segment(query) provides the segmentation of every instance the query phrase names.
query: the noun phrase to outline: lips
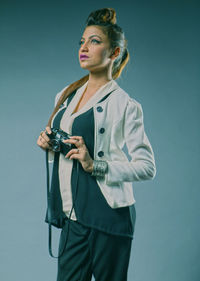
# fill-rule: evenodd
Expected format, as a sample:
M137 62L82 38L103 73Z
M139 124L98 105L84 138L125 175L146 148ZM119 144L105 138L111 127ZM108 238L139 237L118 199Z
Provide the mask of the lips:
M86 60L84 59L90 58L86 55L80 55L80 60Z

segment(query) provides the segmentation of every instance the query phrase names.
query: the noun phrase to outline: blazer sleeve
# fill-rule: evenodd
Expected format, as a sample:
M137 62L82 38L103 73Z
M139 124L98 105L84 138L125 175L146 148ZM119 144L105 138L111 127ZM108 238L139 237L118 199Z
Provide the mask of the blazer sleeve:
M112 184L122 182L129 182L145 180L154 178L156 171L154 155L151 145L145 133L143 119L143 113L141 105L137 102L130 98L127 105L125 112L124 119L123 132L122 134L126 144L131 160L123 161L107 161L108 165L108 171L106 175L106 184Z

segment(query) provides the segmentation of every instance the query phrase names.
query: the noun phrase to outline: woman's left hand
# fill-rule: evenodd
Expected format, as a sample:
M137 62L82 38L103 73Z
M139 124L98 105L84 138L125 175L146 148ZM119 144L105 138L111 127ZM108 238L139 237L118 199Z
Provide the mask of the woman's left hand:
M72 149L66 154L65 158L69 158L70 160L75 159L79 160L84 170L89 173L92 173L93 169L93 160L90 155L88 150L83 139L83 137L79 136L71 136L70 139L65 140L62 142L67 143L74 144L77 148Z

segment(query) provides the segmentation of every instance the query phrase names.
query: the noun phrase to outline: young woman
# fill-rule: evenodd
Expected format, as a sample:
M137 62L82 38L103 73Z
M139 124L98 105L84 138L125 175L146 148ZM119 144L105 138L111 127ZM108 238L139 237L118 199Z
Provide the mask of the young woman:
M140 104L129 96L115 81L119 77L129 58L126 41L122 30L116 23L116 14L114 9L106 8L92 12L89 16L80 42L79 57L80 66L84 69L88 70L89 74L78 81L64 88L56 97L55 108L50 118L45 131L41 132L37 144L43 149L51 150L50 140L48 136L51 132L51 128L61 129L71 135L70 139L62 142L75 145L66 155L58 152L52 153L54 160L51 191L51 217L47 217L55 226L62 227L59 250L62 254L58 260L58 272L57 281L89 281L94 276L97 281L126 281L131 247L136 216L134 205L135 201L132 188L132 182L141 180L152 179L155 175L155 163L152 149L144 130L142 109ZM123 149L126 144L130 159L129 161Z

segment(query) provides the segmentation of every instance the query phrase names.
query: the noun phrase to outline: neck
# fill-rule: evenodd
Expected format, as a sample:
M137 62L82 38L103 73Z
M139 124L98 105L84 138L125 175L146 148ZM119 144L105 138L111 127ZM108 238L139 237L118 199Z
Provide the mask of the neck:
M99 89L99 88L107 83L112 80L112 75L110 75L103 73L94 73L90 72L88 82L87 89L88 91L92 90L93 91Z

